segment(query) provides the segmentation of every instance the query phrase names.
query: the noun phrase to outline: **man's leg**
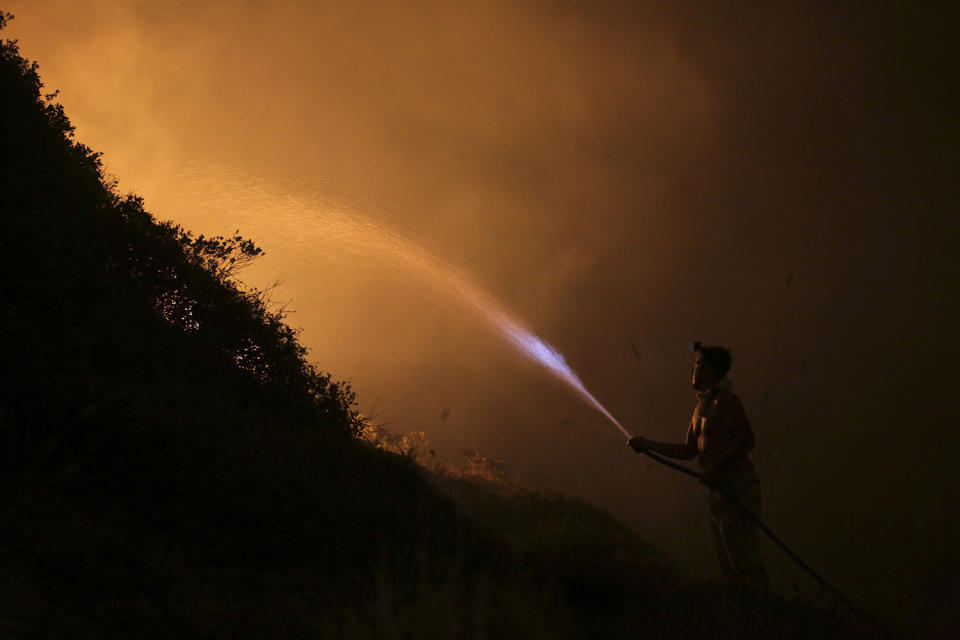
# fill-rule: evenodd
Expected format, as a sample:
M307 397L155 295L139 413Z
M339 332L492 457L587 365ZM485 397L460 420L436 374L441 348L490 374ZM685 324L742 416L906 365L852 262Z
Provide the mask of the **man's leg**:
M761 557L756 525L744 515L722 524L722 533L728 556L733 567L733 573L738 576L763 585L769 585L768 577Z
M727 549L724 540L722 528L720 524L711 512L710 519L710 523L714 542L721 567L722 576L730 576L735 575L733 567L728 556Z
M733 482L723 487L723 509L717 509L718 514L717 523L729 563L732 565L732 574L762 585L768 585L769 581L760 552L758 528L754 522L743 510L747 509L754 518L760 519L760 485L758 480L748 479Z

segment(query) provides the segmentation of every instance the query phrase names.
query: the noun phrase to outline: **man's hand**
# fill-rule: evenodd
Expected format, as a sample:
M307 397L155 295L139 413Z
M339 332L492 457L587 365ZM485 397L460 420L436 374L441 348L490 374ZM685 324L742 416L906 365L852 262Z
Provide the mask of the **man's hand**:
M639 453L643 453L648 450L649 446L647 440L640 436L638 436L631 439L626 444L631 447L635 452Z

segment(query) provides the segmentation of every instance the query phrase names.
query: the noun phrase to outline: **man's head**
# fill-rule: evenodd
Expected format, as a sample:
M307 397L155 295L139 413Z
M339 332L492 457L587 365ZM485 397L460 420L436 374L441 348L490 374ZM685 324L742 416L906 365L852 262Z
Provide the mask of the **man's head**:
M727 348L715 346L703 346L698 342L693 345L696 353L692 375L692 383L694 388L701 391L712 388L717 382L726 376L732 366L732 356Z

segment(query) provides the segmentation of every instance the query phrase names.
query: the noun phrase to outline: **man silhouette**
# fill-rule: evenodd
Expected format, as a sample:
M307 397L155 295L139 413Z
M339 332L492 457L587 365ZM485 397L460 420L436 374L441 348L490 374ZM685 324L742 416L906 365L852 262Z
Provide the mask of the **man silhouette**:
M692 375L692 383L698 400L683 443L660 443L637 436L627 443L638 453L649 451L680 460L689 460L697 456L701 469L701 482L709 487L710 522L723 574L767 585L768 579L760 554L757 528L745 510L759 520L761 496L759 477L748 456L755 443L755 437L740 400L733 392L727 375L733 362L730 353L725 347L703 346L699 342L694 345L696 353Z

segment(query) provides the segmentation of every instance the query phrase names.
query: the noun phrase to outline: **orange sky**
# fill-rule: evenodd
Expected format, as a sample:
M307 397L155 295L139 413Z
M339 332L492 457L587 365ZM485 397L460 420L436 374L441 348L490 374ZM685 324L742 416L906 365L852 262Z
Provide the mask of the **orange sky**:
M448 460L474 447L504 458L522 480L583 494L606 506L695 571L714 572L699 488L633 458L590 408L514 354L387 250L370 228L398 234L462 269L563 352L589 388L631 431L664 440L681 437L692 406L688 383L691 340L728 344L735 355L732 376L758 432L757 462L764 477L768 519L833 580L876 607L901 607L916 619L931 615L951 563L924 550L956 531L956 484L942 474L958 452L945 401L957 383L956 358L956 193L950 186L958 139L943 22L891 13L809 9L802 3L704 3L679 10L667 3L563 2L328 2L77 2L34 0L6 4L16 18L7 29L59 96L84 143L104 153L106 167L155 214L205 234L241 231L267 251L244 279L261 288L282 278L274 299L288 303L318 366L354 383L362 412L374 412L395 431L425 430ZM912 550L878 565L874 546L862 542L882 531L884 547ZM900 580L919 595L905 604L888 586ZM791 580L789 564L773 560L775 580Z

